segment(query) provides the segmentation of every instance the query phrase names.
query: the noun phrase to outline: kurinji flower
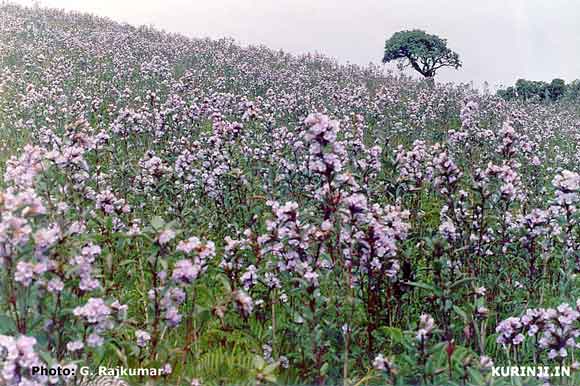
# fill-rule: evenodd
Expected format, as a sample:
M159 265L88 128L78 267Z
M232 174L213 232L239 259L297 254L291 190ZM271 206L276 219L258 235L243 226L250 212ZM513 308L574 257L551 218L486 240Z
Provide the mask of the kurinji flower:
M173 280L179 283L189 284L193 282L198 276L201 270L201 267L193 264L190 260L185 259L177 262L175 265L172 275L172 280Z
M57 293L61 292L64 288L64 283L58 278L52 278L47 284L47 290L52 293Z
M37 278L48 270L46 263L39 263L35 264L21 261L16 265L16 271L14 275L14 281L21 283L24 287L28 287L31 284L33 280Z
M266 272L264 275L264 282L267 287L271 289L277 288L281 288L281 283L279 279L275 274L270 272Z
M579 191L580 189L580 174L571 171L563 170L559 175L555 176L552 183L557 188L565 193Z
M175 250L183 252L189 254L193 251L199 249L202 245L199 239L200 238L198 238L194 236L184 241L180 241L177 246Z
M427 340L430 336L432 332L435 327L434 320L430 315L426 314L422 314L420 317L418 329L416 336L416 340L422 341Z
M77 307L73 310L73 314L78 317L84 318L89 324L103 324L107 322L111 313L111 309L105 303L102 298L90 298L84 306Z
M176 234L175 230L170 229L166 229L161 232L160 233L157 240L160 245L164 245L166 244L174 238L175 238Z
M128 213L130 210L129 206L126 204L124 199L118 198L109 190L105 190L100 193L96 196L96 208L101 209L104 213L108 214L119 213Z
M28 188L23 190L16 190L11 187L1 194L0 195L0 209L3 213L3 217L9 213L13 216L24 217L31 217L46 213L46 209L43 202L32 188Z
M32 229L27 220L23 218L14 217L10 215L5 215L0 223L0 244L4 244L3 248L8 252L14 247L25 244L29 240Z
M254 303L252 299L248 294L240 290L234 291L234 299L239 311L245 319L251 314L254 306Z
M309 164L309 169L314 172L321 173L325 173L340 172L342 168L342 160L345 154L345 150L344 146L336 141L339 125L338 121L330 120L328 116L318 113L308 115L304 122L309 128L304 137L310 144L309 152L311 156Z
M4 177L5 182L11 182L20 187L32 187L34 179L43 170L42 162L45 151L46 150L38 146L26 145L23 150L22 154L19 158L13 157L6 162L6 171Z
M93 333L88 336L86 341L88 346L91 347L99 347L103 345L104 343L104 339L99 335L95 333Z
M121 304L117 299L110 304L111 309L115 315L116 320L120 322L124 321L127 318L128 306L127 304Z
M141 169L141 173L138 177L138 182L144 186L146 192L147 192L155 188L155 186L160 179L170 173L172 169L168 166L165 163L162 159L155 155L154 151L148 151L143 158L139 160L139 165Z
M0 357L0 383L9 386L19 386L30 385L38 386L46 384L47 379L39 374L35 375L32 374L32 367L44 366L34 349L37 342L35 338L22 335L16 338L11 336L0 335L0 353L3 353Z
M141 233L141 226L140 221L141 220L138 219L134 220L129 229L127 232L128 237L129 236L133 236L140 235Z
M189 254L195 251L200 260L205 260L211 258L215 256L215 245L213 241L207 241L203 242L194 236L184 241L180 241L175 250Z
M247 269L245 273L240 277L240 281L242 284L245 290L247 290L252 287L257 283L258 277L256 268L254 265L250 265Z
M100 282L89 275L82 275L81 278L79 285L79 289L86 292L92 291L97 289L100 288Z
M34 236L36 247L41 249L45 249L57 242L60 236L60 228L56 223L52 227L48 228L41 229L36 232Z
M92 264L97 256L101 253L101 248L97 245L90 243L81 248L81 254L71 259L70 264L77 268L76 273L80 278L79 288L83 291L91 291L100 287L100 284L98 280L92 277L92 273L93 269Z
M480 358L479 364L482 369L488 369L494 366L494 362L493 361L490 357L483 355Z
M91 257L91 258L100 254L101 250L100 246L90 243L89 244L83 247L81 251L82 255Z
M84 348L84 344L82 341L78 340L76 341L74 341L67 343L66 348L67 346L67 350L72 352L81 350Z
M392 371L394 367L392 362L387 358L385 358L383 354L379 354L374 358L373 363L373 367L377 370L381 371L390 372Z
M519 318L511 317L500 322L496 328L496 332L500 334L497 339L497 342L503 345L518 345L522 343L524 339L524 336L521 332L522 324Z
M482 130L477 127L477 117L479 110L479 106L476 101L470 100L460 109L461 130L457 131L453 129L449 130L448 133L449 137L448 142L454 145L463 144L463 146L470 146L471 142L475 142L478 140L489 140L490 137L493 138L493 133L489 130Z
M142 330L136 330L135 334L137 341L137 345L140 347L146 347L148 343L151 339L151 335L147 332Z
M179 305L183 303L185 299L185 292L181 288L177 287L172 287L167 290L163 296L160 302L161 309L163 312L162 316L165 321L168 325L172 327L176 326L180 323L183 318L178 309ZM150 289L149 294L149 299L155 299L155 291Z
M309 266L303 276L307 283L312 287L318 287L319 283L318 280L319 274L311 269Z
M355 194L348 196L344 199L343 203L346 208L350 211L352 215L356 216L356 215L361 213L368 209L366 196L362 194Z
M479 106L478 103L472 100L467 102L461 110L460 113L460 118L463 127L471 127L475 124L474 119L479 110Z
M572 214L577 211L577 205L580 201L580 174L566 170L564 170L560 174L556 175L552 181L553 186L556 188L556 204L563 208L563 212L570 218Z
M434 184L441 194L448 194L453 191L454 188L463 174L449 156L447 152L443 151L433 158L433 162L435 173Z
M17 265L15 275L14 277L15 281L20 283L26 287L30 285L34 276L34 264L20 261Z
M515 143L518 138L514 128L509 121L505 121L502 126L501 130L499 132L499 139L501 139L501 143L498 145L497 152L508 158L512 157L515 153Z
M280 367L284 369L288 369L290 365L290 363L287 357L285 356L280 356L278 360L280 364Z
M458 233L455 226L453 222L448 219L446 219L439 227L439 232L443 237L449 241L453 241L457 239L458 237Z
M321 230L325 231L329 231L332 227L332 223L328 220L325 220L321 225Z
M206 270L208 259L215 256L215 246L212 241L202 242L196 237L192 237L185 241L180 241L175 249L188 255L196 251L196 255L193 259L193 261L186 259L181 260L176 263L172 276L173 280L184 284L192 282L198 278L200 274Z
M86 227L83 221L76 221L72 223L68 229L68 234L72 235L79 234L83 233L85 231Z
M396 151L396 159L399 172L399 180L407 183L411 185L411 187L420 187L423 183L432 179L433 172L432 161L431 149L427 147L424 141L416 140L413 143L413 149L406 152L401 144Z
M173 369L172 368L171 364L167 363L165 363L162 369L162 373L165 375L167 375L171 374Z
M527 333L530 337L536 335L544 326L545 322L544 318L544 314L545 310L541 309L528 309L525 314L521 317L521 321L525 328L529 329Z
M176 326L180 323L182 319L182 315L178 313L178 309L174 306L169 306L166 310L163 315L163 319L172 327Z
M481 306L477 308L475 313L478 318L485 318L487 317L489 313L489 309L487 307Z

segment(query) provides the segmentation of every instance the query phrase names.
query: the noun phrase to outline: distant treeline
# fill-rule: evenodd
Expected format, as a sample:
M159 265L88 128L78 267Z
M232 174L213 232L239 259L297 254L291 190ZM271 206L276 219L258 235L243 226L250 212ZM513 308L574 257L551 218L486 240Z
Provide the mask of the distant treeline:
M497 95L507 100L513 100L517 99L522 100L557 101L563 99L580 101L580 79L575 80L567 84L563 79L556 78L549 83L542 81L534 81L523 79L518 79L514 85L507 88L498 90Z

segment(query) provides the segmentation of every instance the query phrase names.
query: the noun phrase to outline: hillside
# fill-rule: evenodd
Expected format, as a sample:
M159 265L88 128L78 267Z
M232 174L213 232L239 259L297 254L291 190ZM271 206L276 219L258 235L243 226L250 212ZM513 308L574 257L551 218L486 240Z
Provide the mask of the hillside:
M163 376L122 376L130 384L187 385L273 384L362 385L508 385L511 378L493 377L490 366L514 363L572 367L572 375L552 382L580 383L579 366L580 306L577 275L580 270L580 166L580 118L576 107L563 103L546 104L504 100L461 85L420 82L373 66L342 65L321 55L296 56L262 47L241 47L232 40L192 39L146 27L137 27L86 14L6 5L0 7L0 288L0 346L9 354L0 356L0 385L46 385L49 377L32 374L32 366L164 368ZM524 384L542 384L538 377L528 376Z

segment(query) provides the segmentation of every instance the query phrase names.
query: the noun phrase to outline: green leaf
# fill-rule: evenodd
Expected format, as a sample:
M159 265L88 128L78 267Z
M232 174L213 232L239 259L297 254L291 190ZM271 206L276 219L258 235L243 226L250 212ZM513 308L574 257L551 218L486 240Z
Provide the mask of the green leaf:
M279 362L275 362L269 365L264 368L263 373L267 374L268 375L273 374L278 367L279 366Z
M157 231L158 231L164 228L165 225L165 221L160 216L156 216L151 220L151 224L153 228Z
M475 278L469 277L458 280L450 285L449 289L454 289L465 283L475 280Z
M476 386L480 385L484 385L485 381L480 371L477 370L472 368L468 368L468 372L472 380L468 384Z
M404 340L404 336L403 332L400 328L392 327L383 327L379 330L383 333L388 337L392 339L394 343L402 343Z
M51 367L52 365L55 361L50 355L50 354L44 351L39 351L38 354L42 360L42 361L46 363L47 367Z
M404 284L406 284L410 286L419 288L424 289L438 295L442 292L441 291L433 286L425 283L417 282L404 282Z
M128 367L127 357L121 349L114 344L109 345L112 347L114 351L117 356L121 361L125 367Z
M265 366L265 362L261 355L255 355L254 358L254 367L257 369L263 369Z
M467 314L459 307L455 305L452 306L453 310L462 318L464 322L468 322L469 320Z
M0 333L5 334L9 334L14 332L15 330L15 325L12 319L7 315L1 315L0 313Z

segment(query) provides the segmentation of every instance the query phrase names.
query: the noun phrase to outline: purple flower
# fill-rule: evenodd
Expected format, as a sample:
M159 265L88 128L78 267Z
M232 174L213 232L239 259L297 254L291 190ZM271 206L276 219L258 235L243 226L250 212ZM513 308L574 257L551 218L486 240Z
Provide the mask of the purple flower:
M151 339L151 335L147 332L142 330L136 330L135 334L137 341L137 345L140 347L146 347L148 343Z
M166 244L170 241L175 238L176 234L175 230L169 229L165 229L158 235L158 239L157 240L160 245L164 245Z
M383 356L383 354L378 354L374 359L372 364L375 369L379 371L390 372L392 371L393 367L393 363L388 359Z
M423 341L429 338L432 332L435 327L434 320L430 315L426 314L421 314L419 322L418 330L416 334L416 340Z
M184 259L176 262L172 275L172 280L178 283L187 284L191 284L198 276L202 268L197 265L194 265L189 259Z
M76 341L74 341L67 343L66 348L67 346L67 350L72 352L81 350L84 348L84 344L82 341L78 340Z
M101 298L90 298L87 303L83 306L77 307L73 310L73 314L78 317L85 319L89 324L99 324L108 321L111 313L111 309L105 303Z
M12 386L17 386L25 384L35 385L41 385L46 383L46 379L39 375L30 375L33 367L44 366L33 348L37 343L35 338L22 335L16 338L11 336L0 335L0 353L3 353L0 357L0 384Z
M47 290L52 293L57 293L61 292L64 288L64 284L60 278L52 278L47 284Z
M248 294L240 290L234 291L234 299L239 311L244 318L247 318L251 313L254 307L254 303L252 299Z
M242 284L245 290L247 290L252 287L257 283L258 279L257 271L255 266L254 265L250 265L247 269L245 273L240 277L240 281Z
M173 306L170 306L165 312L163 316L164 320L171 326L176 326L180 323L182 319L182 315L180 314L179 313L177 308Z
M91 333L87 338L87 345L90 347L98 347L103 345L104 341L104 339L99 335L95 333Z

